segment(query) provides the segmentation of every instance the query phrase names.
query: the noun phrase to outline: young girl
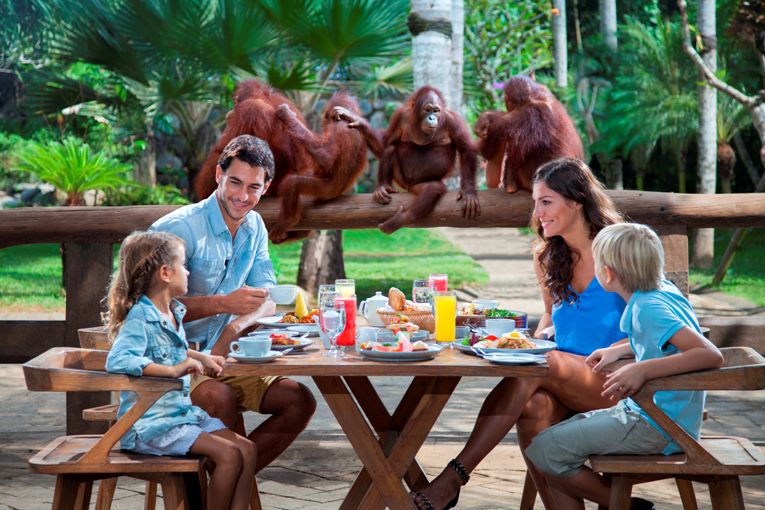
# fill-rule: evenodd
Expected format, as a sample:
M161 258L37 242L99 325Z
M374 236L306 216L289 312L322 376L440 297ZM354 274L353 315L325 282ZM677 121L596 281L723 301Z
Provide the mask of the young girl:
M720 367L724 361L720 351L701 335L698 322L688 301L672 283L662 278L664 257L660 239L651 229L643 225L624 223L606 227L595 237L592 247L597 279L606 291L617 293L627 302L621 321L621 327L629 336L630 342L596 350L586 360L594 372L602 372L607 365L621 358L634 356L638 362L626 365L606 375L602 395L620 403L616 407L579 414L540 433L525 451L527 457L547 475L557 508L584 508L583 497L605 506L609 505L610 489L608 481L584 465L589 455L626 454L669 454L679 452L679 447L629 396L637 393L647 380L687 372ZM699 438L705 395L704 391L663 391L657 393L654 399L658 407L692 436ZM651 507L650 502L634 500L632 508Z
M186 294L188 272L184 265L185 255L183 242L173 234L136 232L124 239L119 255L119 266L109 290L107 318L110 338L116 338L107 359L106 368L109 372L183 379L183 389L166 393L134 424L121 440L121 447L144 454L163 455L184 455L191 453L208 457L215 463L207 493L207 509L248 509L256 460L256 449L253 443L227 429L219 419L209 417L205 411L191 404L189 393L190 375L207 371L216 375L221 374L224 357L206 355L189 349L181 321L186 309L174 298ZM125 391L120 396L119 418L123 416L136 402L136 393Z

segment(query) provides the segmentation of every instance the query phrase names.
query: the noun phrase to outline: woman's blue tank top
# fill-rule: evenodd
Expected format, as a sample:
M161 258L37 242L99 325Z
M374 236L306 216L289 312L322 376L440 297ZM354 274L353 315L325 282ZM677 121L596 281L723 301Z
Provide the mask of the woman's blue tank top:
M575 294L575 299L570 302L563 301L553 306L552 318L555 329L555 340L559 350L581 355L588 355L597 349L608 346L627 337L620 329L620 320L626 304L619 294L605 291L594 277L587 288L580 294Z

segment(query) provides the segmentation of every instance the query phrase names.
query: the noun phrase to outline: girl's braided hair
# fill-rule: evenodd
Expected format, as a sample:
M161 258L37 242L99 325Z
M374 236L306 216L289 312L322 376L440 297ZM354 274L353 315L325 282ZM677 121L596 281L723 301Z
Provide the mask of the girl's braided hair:
M137 231L126 237L121 246L118 258L118 267L112 278L107 297L107 312L101 316L108 329L108 335L111 340L115 338L129 311L149 288L156 271L164 265L171 265L179 254L178 248L183 245L183 241L174 234L159 232L145 232Z

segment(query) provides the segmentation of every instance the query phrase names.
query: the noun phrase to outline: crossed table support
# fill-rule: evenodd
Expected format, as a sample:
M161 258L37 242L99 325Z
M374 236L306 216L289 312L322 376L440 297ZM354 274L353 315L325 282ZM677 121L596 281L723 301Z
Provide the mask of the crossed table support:
M342 360L327 358L317 349L304 354L284 356L271 363L250 365L233 362L226 363L224 371L231 375L260 375L311 376L363 465L340 508L344 510L357 509L417 509L410 498L408 489L420 489L429 482L415 457L462 377L467 376L524 377L543 377L547 375L546 365L504 366L491 365L482 359L445 349L433 360L407 363L386 363L365 360L355 353ZM371 376L414 376L394 412L389 413L369 378Z

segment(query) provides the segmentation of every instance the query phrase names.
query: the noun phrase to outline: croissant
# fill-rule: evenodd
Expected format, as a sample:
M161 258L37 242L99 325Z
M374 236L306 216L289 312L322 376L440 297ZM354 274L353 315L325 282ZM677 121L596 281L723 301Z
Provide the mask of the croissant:
M392 309L396 311L403 311L405 307L406 301L406 297L404 293L400 290L392 286L389 291L388 296L389 304Z

